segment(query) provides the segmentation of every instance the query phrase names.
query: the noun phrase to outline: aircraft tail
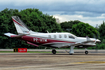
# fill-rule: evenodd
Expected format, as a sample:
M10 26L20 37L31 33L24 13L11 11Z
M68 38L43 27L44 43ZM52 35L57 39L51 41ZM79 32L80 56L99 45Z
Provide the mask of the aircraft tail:
M29 32L30 30L21 20L18 16L12 16L13 21L15 26L18 33L19 34L31 34Z

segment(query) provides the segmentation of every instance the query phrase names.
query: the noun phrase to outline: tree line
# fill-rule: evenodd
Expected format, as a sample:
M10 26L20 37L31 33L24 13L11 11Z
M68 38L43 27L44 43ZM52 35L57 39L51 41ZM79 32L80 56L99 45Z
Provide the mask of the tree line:
M103 49L104 45L104 43L105 39L104 41L105 35L104 37L105 29L105 23L103 22L104 23L100 25L99 28L95 28L91 26L87 23L82 22L78 20L71 21L65 22L63 22L60 24L57 23L55 18L54 17L47 14L43 14L42 12L37 9L30 9L32 8L22 10L20 11L16 9L9 9L7 8L3 10L0 13L0 46L1 44L0 48L11 48L9 49L14 48L36 48L40 49L41 48L45 48L41 46L42 47L37 47L30 45L26 43L24 42L26 41L19 41L21 40L11 38L4 36L4 32L5 33L9 32L17 34L15 27L11 18L11 16L19 16L24 23L32 30L38 32L44 32L44 33L48 31L51 32L70 32L76 35L77 36L84 37L88 36L91 37L95 36L96 38L97 36L100 37L100 38L102 42L102 43L96 45L100 46L97 48L102 49Z

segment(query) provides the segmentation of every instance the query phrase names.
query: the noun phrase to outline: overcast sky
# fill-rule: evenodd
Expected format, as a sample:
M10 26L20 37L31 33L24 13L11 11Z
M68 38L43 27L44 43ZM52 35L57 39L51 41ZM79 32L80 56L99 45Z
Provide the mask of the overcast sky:
M5 8L14 9L22 10L28 8L36 8L43 12L44 14L48 13L46 14L52 15L57 18L59 18L60 22L68 21L73 20L79 20L83 22L88 23L93 26L95 27L97 23L99 25L103 23L104 20L105 22L105 0L0 0L0 11L4 10Z

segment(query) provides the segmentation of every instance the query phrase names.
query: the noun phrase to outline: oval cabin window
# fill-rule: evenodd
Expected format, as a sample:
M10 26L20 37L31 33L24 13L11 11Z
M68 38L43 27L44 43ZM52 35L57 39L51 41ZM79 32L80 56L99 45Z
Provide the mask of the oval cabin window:
M67 38L67 35L64 35L64 38Z
M54 35L54 38L56 38L56 35Z
M59 35L59 39L60 38L63 36Z
M49 35L49 38L51 38L51 35Z

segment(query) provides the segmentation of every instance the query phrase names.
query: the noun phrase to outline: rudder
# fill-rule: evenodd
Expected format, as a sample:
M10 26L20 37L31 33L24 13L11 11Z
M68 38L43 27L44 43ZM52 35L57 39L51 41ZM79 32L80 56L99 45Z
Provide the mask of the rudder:
M24 24L18 16L12 16L12 20L13 20L15 26L18 33L19 34L29 34L30 29Z

